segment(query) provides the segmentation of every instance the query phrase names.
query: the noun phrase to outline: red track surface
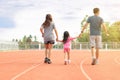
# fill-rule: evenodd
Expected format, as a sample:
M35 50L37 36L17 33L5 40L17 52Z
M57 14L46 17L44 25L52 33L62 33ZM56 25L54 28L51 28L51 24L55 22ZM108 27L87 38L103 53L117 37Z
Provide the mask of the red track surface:
M71 53L71 64L67 65L64 65L64 57L63 59L64 54L62 50L53 50L52 55L52 64L45 64L43 63L44 55L44 51L32 50L30 51L14 51L4 52L0 52L0 80L120 80L120 51L101 51L100 56L99 64L97 65L92 66L91 63L91 56L90 51L72 50Z

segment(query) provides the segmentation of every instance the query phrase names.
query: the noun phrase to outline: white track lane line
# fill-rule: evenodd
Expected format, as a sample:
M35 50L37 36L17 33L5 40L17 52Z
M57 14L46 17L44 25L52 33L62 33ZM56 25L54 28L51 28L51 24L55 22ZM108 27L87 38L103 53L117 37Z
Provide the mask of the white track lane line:
M119 57L117 57L114 59L115 63L120 64L120 62L117 60L120 59L120 55Z
M32 67L30 67L17 75L12 78L11 80L15 80L21 76L34 69L40 65L42 63L36 65L32 65Z
M80 64L80 68L82 72L87 79L88 80L92 80L85 71L83 67L83 63L87 60L87 58L83 60L82 60Z

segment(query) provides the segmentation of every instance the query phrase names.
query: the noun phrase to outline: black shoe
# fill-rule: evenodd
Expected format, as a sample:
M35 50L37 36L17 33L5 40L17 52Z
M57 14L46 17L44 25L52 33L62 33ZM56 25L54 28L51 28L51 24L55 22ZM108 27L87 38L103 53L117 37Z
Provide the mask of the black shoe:
M91 65L95 65L96 63L96 59L93 59L92 63L91 64Z
M48 62L48 58L46 57L44 61L44 63L47 63Z
M52 63L50 59L48 59L47 63L50 64Z

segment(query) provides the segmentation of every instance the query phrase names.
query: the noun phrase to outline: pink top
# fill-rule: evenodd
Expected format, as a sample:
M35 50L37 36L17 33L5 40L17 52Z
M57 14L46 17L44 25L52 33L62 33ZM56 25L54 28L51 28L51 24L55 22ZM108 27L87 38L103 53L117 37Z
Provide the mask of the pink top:
M71 41L76 38L73 38L69 37L67 41L64 45L64 49L67 48L71 48Z

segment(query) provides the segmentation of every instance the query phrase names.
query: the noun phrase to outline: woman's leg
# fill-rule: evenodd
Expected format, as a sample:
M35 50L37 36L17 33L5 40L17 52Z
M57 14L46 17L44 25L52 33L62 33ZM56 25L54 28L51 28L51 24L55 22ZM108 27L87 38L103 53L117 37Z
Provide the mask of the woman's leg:
M45 44L45 57L48 57L48 44Z
M48 64L51 64L51 51L53 44L48 44L48 51L49 49L48 56Z
M51 51L53 44L49 44L48 47L49 51L48 56L49 60L51 57Z
M47 63L48 59L48 44L45 44L45 58L44 63Z

